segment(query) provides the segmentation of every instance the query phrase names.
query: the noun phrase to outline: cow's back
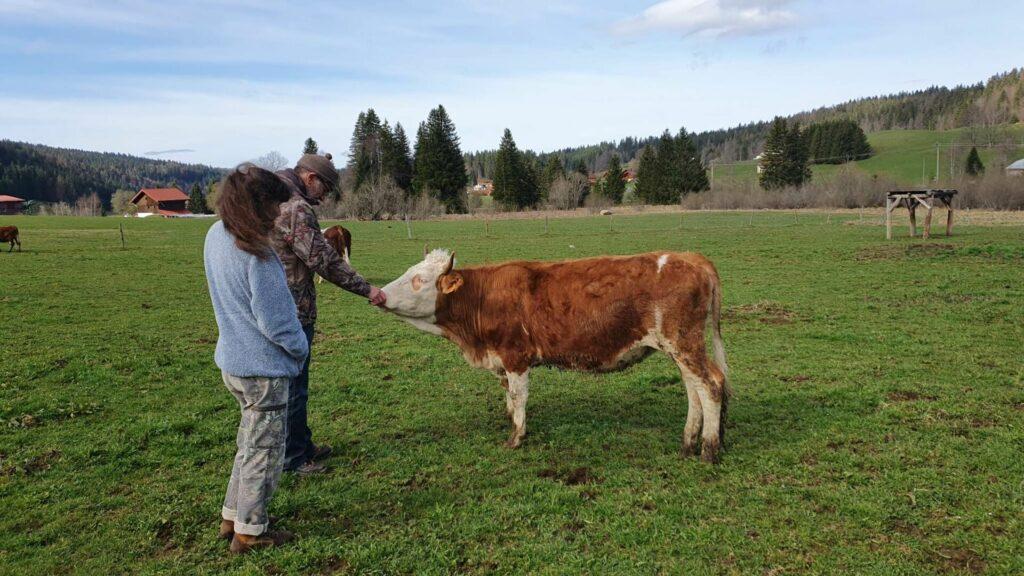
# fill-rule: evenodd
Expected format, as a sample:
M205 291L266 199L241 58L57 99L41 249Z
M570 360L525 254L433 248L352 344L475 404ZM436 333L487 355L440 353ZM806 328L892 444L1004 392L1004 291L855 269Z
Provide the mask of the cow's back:
M666 326L677 329L685 324L704 321L707 312L714 266L700 254L660 252L629 256L605 257L555 262L511 262L499 265L467 268L459 271L465 279L464 311L447 310L440 301L438 323L473 333L460 336L476 356L498 351L522 362L548 364L583 370L601 370L607 367L611 357L641 340L653 330Z

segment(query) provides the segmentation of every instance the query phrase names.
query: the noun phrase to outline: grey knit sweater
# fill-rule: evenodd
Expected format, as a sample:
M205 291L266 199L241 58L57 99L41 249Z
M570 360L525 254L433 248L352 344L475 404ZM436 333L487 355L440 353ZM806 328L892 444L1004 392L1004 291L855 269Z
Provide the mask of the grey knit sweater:
M232 375L242 377L294 377L300 373L308 351L308 346L280 260L271 250L263 260L235 246L234 238L218 220L207 232L204 250L205 272L219 332L214 359L218 367Z

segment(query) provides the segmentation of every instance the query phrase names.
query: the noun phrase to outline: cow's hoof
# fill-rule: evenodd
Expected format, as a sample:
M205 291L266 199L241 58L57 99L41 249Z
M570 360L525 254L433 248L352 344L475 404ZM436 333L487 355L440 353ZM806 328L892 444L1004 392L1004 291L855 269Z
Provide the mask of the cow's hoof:
M716 441L707 441L705 440L702 447L701 456L701 460L706 463L717 464L720 460L720 444Z
M521 446L522 442L522 436L514 435L505 442L505 446L510 449L515 449Z
M696 443L683 443L682 448L682 453L683 457L691 457L699 455L699 445Z

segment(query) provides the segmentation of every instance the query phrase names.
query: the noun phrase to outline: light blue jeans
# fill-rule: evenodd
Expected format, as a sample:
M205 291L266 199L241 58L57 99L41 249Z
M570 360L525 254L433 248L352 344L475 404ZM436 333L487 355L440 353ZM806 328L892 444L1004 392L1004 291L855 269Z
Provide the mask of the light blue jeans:
M236 534L259 535L267 529L269 523L267 509L282 473L287 432L287 417L289 378L249 377L238 377L222 372L224 383L238 402L241 410L241 418L236 437L237 451L222 510L222 518L233 521Z

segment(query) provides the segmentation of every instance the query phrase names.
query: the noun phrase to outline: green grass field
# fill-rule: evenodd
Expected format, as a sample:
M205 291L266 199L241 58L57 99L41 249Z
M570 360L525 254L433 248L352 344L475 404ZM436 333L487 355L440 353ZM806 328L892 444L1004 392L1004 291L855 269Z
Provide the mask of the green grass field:
M939 181L949 179L951 161L957 178L961 175L969 146L950 147L951 144L967 142L970 128L943 131L929 130L893 130L868 133L867 137L875 153L872 157L851 163L854 167L868 174L884 176L906 185L920 185L934 178L936 171L936 144L940 144L939 163ZM1007 137L1022 143L1019 147L979 147L979 153L985 166L997 170L1006 155L1011 161L1024 157L1024 123L999 128L994 140L998 142ZM756 162L750 161L716 166L715 179L720 184L751 181L756 179ZM819 181L829 180L843 166L826 164L812 166L813 179Z
M374 283L384 284L419 259L424 243L456 249L463 265L517 258L551 259L660 250L698 250L716 262L724 282L724 330L734 392L723 463L714 467L679 455L687 402L676 367L659 355L623 373L597 376L545 369L534 371L528 413L530 435L521 450L507 451L503 392L493 375L468 367L453 344L416 330L330 285L323 285L311 383L311 421L316 439L336 447L328 476L284 479L271 510L299 539L280 549L234 559L216 535L221 498L231 466L238 412L211 359L217 334L202 271L202 240L209 222L35 217L0 218L21 228L25 252L0 256L0 574L307 574L311 573L442 574L1024 574L1024 392L1020 357L1024 331L1024 245L1020 226L957 226L955 237L886 240L878 225L843 225L843 218L807 213L696 213L671 215L553 220L547 236L542 221L491 221L489 238L481 221L414 222L416 240L407 240L404 224L353 222L353 263ZM128 248L122 251L117 227L125 223Z

